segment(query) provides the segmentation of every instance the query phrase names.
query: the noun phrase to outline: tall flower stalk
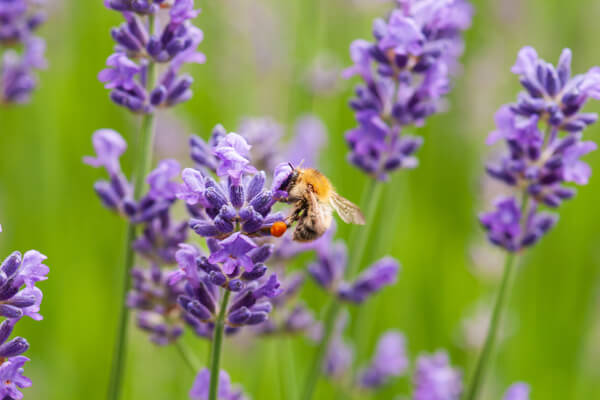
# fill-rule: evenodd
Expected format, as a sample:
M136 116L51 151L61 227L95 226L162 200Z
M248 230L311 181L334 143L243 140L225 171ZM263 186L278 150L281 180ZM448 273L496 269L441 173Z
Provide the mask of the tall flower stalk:
M133 176L133 190L128 192L129 183L122 180L122 173L104 165L111 176L111 183L95 188L105 204L112 208L119 208L119 203L124 201L120 210L128 219L124 253L122 300L109 386L108 399L119 399L126 351L128 312L126 301L131 282L130 276L135 259L134 250L137 226L142 220L148 220L144 214L144 204L141 200L145 185L144 179L151 166L155 126L155 113L158 108L170 107L190 99L192 94L190 89L193 79L188 75L178 76L180 68L187 62L203 63L206 58L196 50L203 37L202 32L188 21L198 16L199 10L194 10L194 0L176 0L172 1L158 0L133 1L128 0L104 0L105 7L122 13L125 21L121 26L112 29L111 34L116 43L115 52L107 59L107 68L101 71L98 77L110 91L110 98L115 103L143 116L137 142L137 152ZM96 145L99 159L88 159L92 165L101 166L105 162L102 158L103 150ZM159 27L157 15L168 12L168 22ZM105 141L99 136L97 143L112 145L119 141Z
M350 148L349 161L373 179L365 189L363 206L366 211L367 226L361 231L352 235L350 265L346 270L347 278L358 272L374 221L383 187L382 183L388 179L389 174L400 169L417 167L418 163L415 153L422 146L423 138L403 133L403 128L408 125L422 125L426 118L440 110L444 97L450 89L449 74L455 68L463 47L461 32L470 25L472 7L464 0L438 1L399 0L397 6L386 19L377 19L373 25L374 44L360 39L352 43L350 52L354 65L343 72L346 79L357 74L365 83L356 87L356 97L349 103L356 114L358 126L346 133L346 140ZM324 356L327 352L336 320L342 306L334 298L326 308L324 324L324 334L305 383L304 400L311 399L319 376Z
M479 219L486 231L491 243L504 249L507 253L503 275L484 345L476 364L472 379L464 398L468 400L477 400L494 349L495 339L502 322L502 315L510 293L510 284L518 255L525 249L537 243L557 222L558 215L539 211L540 207L557 208L565 200L572 198L576 192L564 183L587 184L591 173L591 168L579 158L598 148L594 142L582 140L583 129L597 120L597 114L579 112L589 98L600 99L600 67L593 67L587 73L571 77L571 50L564 49L556 67L540 58L532 47L523 47L511 72L517 74L525 91L520 93L516 103L502 106L496 115L496 130L488 136L488 145L502 139L507 145L507 153L497 162L486 166L488 175L514 189L515 196L501 197L495 202L496 210L481 214ZM523 197L520 205L515 195Z

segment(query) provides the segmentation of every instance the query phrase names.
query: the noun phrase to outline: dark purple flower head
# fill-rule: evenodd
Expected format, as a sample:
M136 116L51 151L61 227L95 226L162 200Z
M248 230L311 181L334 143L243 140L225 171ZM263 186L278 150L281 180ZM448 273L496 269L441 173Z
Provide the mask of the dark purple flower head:
M194 10L194 0L159 1L151 0L105 0L105 6L123 13L125 21L121 26L112 30L111 34L116 43L115 52L107 60L107 68L99 73L98 78L111 91L110 98L117 104L138 113L151 113L158 107L170 107L190 99L192 95L191 86L193 79L189 74L178 75L182 66L187 63L205 63L205 56L196 50L203 39L203 32L191 24L190 20L199 15L199 10ZM156 63L167 64L155 87L149 87L148 76L151 65ZM149 29L149 14L158 14L163 10L168 10L168 20L158 31L154 33L155 24Z
M131 271L133 283L127 299L127 306L136 311L136 321L139 328L149 333L152 341L159 345L166 345L173 342L183 333L184 321L181 310L177 306L177 297L183 293L183 284L169 285L167 281L171 271L162 269L154 263L150 269L135 268Z
M43 296L41 290L34 286L39 281L46 280L49 268L42 262L47 258L43 255L35 250L31 250L26 252L22 259L20 252L14 252L4 260L0 266L0 315L10 319L18 320L24 316L28 316L35 320L41 320L42 316L38 313Z
M349 161L376 179L385 180L389 173L400 168L414 168L418 164L414 154L422 144L423 139L403 134L402 128L408 125L422 125L427 117L441 110L444 97L450 89L450 73L457 69L457 60L463 50L462 31L469 27L472 11L469 4L462 0L434 1L398 1L398 8L393 11L387 20L377 19L373 25L374 44L360 39L352 43L350 52L354 65L344 72L344 77L359 75L365 83L356 88L356 97L349 103L355 111L359 126L345 134L351 151Z
M525 247L533 245L556 224L558 217L554 214L538 212L534 204L528 212L527 217L523 216L514 196L497 199L496 206L496 210L491 212L480 214L480 221L483 226L488 232L488 238L494 244L504 248L509 251L518 251Z
M248 398L242 393L241 389L233 387L229 376L227 372L221 369L219 376L219 380L217 398L220 400L243 400ZM208 400L209 396L210 382L210 378L211 372L207 369L203 369L198 374L195 379L193 386L189 394L192 400Z
M458 400L462 392L462 380L461 373L450 366L447 353L440 351L430 356L420 356L417 361L414 382L413 400Z
M376 389L388 383L391 378L398 377L405 373L409 365L409 361L406 354L405 336L401 333L396 331L391 331L383 334L379 340L375 354L369 366L360 373L358 380L358 384L362 387L372 389Z
M510 386L507 390L504 395L503 400L529 400L530 386L525 383L519 382Z

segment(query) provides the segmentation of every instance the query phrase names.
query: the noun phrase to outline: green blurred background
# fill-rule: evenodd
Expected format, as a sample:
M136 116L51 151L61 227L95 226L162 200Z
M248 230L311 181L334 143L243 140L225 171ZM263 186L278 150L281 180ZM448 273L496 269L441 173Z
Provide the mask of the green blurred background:
M117 13L104 9L101 0L50 0L51 16L40 32L48 40L49 69L41 73L41 86L28 106L0 110L0 222L5 230L0 236L0 254L36 248L49 256L50 279L39 286L44 290L43 322L23 320L15 333L27 337L31 345L26 373L35 384L24 392L27 399L100 399L105 397L120 295L123 221L102 208L91 187L101 172L81 164L82 155L91 154L91 134L98 128L114 128L132 142L140 121L112 103L96 77L113 45L108 29L122 21ZM521 46L532 45L549 61L555 62L564 46L574 49L574 71L583 72L600 61L598 47L600 3L594 0L477 0L473 28L468 31L463 70L449 99L449 112L432 117L424 128L412 129L426 138L417 170L400 173L388 183L374 235L367 250L368 262L388 253L398 258L404 266L398 283L367 303L364 324L359 329L368 346L357 353L364 362L381 332L394 328L406 333L411 356L446 347L454 363L469 374L476 352L461 345L461 322L482 296L490 297L496 284L475 277L473 263L492 268L496 263L494 253L472 258L473 246L484 243L475 215L489 205L482 191L483 164L490 151L483 143L493 124L493 114L501 104L515 100L519 82L509 71ZM156 151L162 156L185 156L187 134L194 132L206 137L216 122L233 131L243 116L270 115L289 127L300 114L312 111L323 119L329 132L329 143L320 166L346 197L358 201L367 178L345 162L346 148L342 133L354 126L353 114L347 106L355 82L337 81L338 91L315 97L307 90L303 77L317 55L326 53L343 66L349 64L348 47L354 38L370 38L371 19L389 9L389 3L373 0L220 0L195 2L204 11L196 21L206 34L201 49L208 57L207 64L193 67L195 97L172 114L160 114L162 138ZM524 258L510 302L510 334L500 347L483 399L499 399L504 388L517 379L531 383L533 400L600 399L600 246L600 181L596 174L572 201L563 204L559 225ZM290 387L300 387L314 347L306 339L239 341L226 347L224 367L256 400L289 399ZM131 329L125 392L125 399L185 399L194 379L173 347L156 348L138 331ZM388 399L407 392L410 384L404 377L373 398ZM325 303L325 296L309 281L303 295L314 309ZM185 339L205 360L206 344L188 334ZM322 381L315 399L330 399L332 385ZM586 158L598 174L600 167L599 151ZM600 134L599 124L585 131L590 139ZM130 171L131 151L125 156L125 170ZM340 226L339 237L347 237L350 229Z

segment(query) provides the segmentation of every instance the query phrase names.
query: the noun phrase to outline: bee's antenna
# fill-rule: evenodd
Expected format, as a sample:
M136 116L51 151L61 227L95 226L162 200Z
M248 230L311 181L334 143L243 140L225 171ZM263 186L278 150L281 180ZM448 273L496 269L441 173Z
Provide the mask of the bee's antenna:
M293 171L295 169L294 164L293 166L292 162L288 162L288 164L291 168Z
M302 159L299 164L298 167L299 168L301 168L305 160L303 159Z

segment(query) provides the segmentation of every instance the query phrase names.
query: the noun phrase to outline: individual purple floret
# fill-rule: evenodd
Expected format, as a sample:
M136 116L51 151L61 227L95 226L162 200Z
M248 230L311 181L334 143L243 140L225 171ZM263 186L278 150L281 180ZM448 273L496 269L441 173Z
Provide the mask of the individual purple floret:
M221 369L219 376L219 380L217 398L220 400L243 400L248 398L243 394L241 389L232 386L230 378L227 372ZM195 379L194 383L189 395L192 400L209 400L210 379L211 373L208 369L203 369L198 374Z
M470 26L472 9L465 0L429 1L401 0L386 20L377 18L373 26L374 44L360 39L352 43L350 52L354 65L344 72L344 77L359 75L365 83L356 88L356 97L351 102L359 126L345 134L351 150L349 161L376 179L385 180L388 174L400 168L415 168L418 162L414 155L422 144L422 138L404 134L401 129L408 125L421 126L427 117L443 109L443 99L450 89L450 74L457 70L458 60L463 51L462 31Z
M497 129L488 135L488 145L501 140L505 142L508 151L500 160L487 166L487 172L493 178L527 195L532 200L522 208L514 198L503 198L496 203L497 211L481 214L480 220L488 233L489 241L510 251L517 251L536 242L556 223L557 217L537 212L538 205L542 204L554 208L575 195L575 190L564 183L587 184L591 173L591 168L579 158L598 148L594 142L582 140L582 130L597 120L597 114L581 113L581 109L589 98L600 99L600 67L594 67L585 74L571 77L571 50L564 50L556 67L540 59L533 48L525 47L520 52L512 71L519 76L525 91L520 93L517 103L502 106L495 116Z
M178 75L181 68L185 63L205 63L205 56L196 50L203 39L203 32L191 24L190 20L199 15L199 10L194 10L194 0L155 1L145 0L105 0L105 6L114 10L122 12L125 21L120 27L112 29L111 34L116 43L115 52L107 60L107 68L99 73L98 78L110 91L110 98L117 104L138 113L152 113L156 107L170 107L190 99L192 95L191 86L193 79L189 74ZM154 86L150 87L152 77L148 76L154 68L154 64L165 64L164 71ZM154 31L158 24L154 18L163 12L168 13L168 20L160 30Z
M401 376L408 370L409 362L406 353L405 337L402 333L395 331L391 331L383 334L379 340L375 354L369 366L362 371L358 378L358 383L362 388L375 389L387 384L393 378Z
M44 57L45 43L43 39L35 36L34 31L45 21L45 14L41 8L42 1L35 2L24 0L5 0L0 2L0 48L6 49L0 53L0 104L20 104L29 101L31 94L37 84L37 80L34 70L46 68L46 62Z
M503 400L529 400L530 389L529 385L525 383L520 382L512 385L508 388L504 395Z
M442 350L430 356L422 356L417 359L414 383L413 400L459 400L463 389L461 373L450 366L447 354Z
M336 293L339 298L343 300L359 304L363 302L373 294L379 291L382 287L394 284L396 281L400 266L396 260L390 257L384 257L365 269L361 275L353 282L347 282L343 280L345 270L347 263L347 249L343 242L339 241L327 246L323 246L317 249L317 260L308 266L308 272L320 286L329 291Z
M38 313L43 296L41 290L35 287L36 282L46 280L49 269L43 262L47 257L34 250L29 250L21 259L21 254L17 251L14 252L4 260L0 266L0 315L9 319L13 319L18 320L24 316L28 316L35 320L41 320L43 317Z
M275 274L267 275L267 267L262 263L271 253L264 248L256 247L249 251L249 260L255 263L251 268L247 269L240 264L228 264L228 268L220 262L213 263L196 248L190 245L184 244L176 255L180 269L171 275L170 280L171 286L183 280L184 286L184 293L178 297L178 303L185 312L188 320L200 324L213 324L219 312L219 287L236 293L231 302L226 313L226 324L228 333L234 333L240 327L244 325L255 325L263 323L272 309L272 305L267 300L275 297L280 294L280 284ZM209 248L217 252L221 250L217 241L209 238L208 244Z
M32 384L31 380L23 375L23 366L30 359L24 356L17 356L9 358L0 365L0 396L6 400L10 399L19 400L23 398L23 395L19 389L30 387Z

